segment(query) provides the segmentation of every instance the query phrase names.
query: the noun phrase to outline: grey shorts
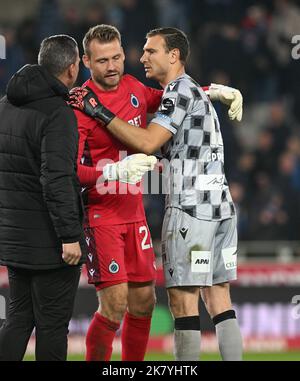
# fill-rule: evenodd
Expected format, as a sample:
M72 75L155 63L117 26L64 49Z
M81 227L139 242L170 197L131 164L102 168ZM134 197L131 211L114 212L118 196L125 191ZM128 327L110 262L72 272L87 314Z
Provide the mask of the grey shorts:
M177 208L168 208L165 214L162 231L162 256L166 287L185 286L209 286L237 279L237 239L236 216L232 218L220 221L210 221L197 219Z

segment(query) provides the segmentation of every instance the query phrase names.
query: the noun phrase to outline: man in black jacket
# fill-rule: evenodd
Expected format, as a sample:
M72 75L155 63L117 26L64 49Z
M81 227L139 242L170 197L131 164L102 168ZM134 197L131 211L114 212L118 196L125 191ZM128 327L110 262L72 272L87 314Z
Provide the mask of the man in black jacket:
M76 173L76 165L78 138L76 118L71 108L67 107L68 89L72 87L77 78L80 62L76 40L65 35L50 36L42 42L38 59L38 65L26 65L13 76L7 87L7 95L0 102L0 264L8 267L10 291L10 299L7 318L0 331L0 360L22 360L34 326L36 331L36 360L65 360L67 353L67 342L68 326L72 313L76 291L78 286L81 265L85 259L83 253L85 249L82 222L83 215L80 194L80 187Z

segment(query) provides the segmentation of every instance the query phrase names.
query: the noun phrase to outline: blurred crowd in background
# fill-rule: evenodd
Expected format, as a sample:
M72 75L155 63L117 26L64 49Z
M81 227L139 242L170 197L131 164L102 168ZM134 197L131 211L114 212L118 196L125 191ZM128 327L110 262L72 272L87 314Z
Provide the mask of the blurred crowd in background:
M293 36L300 35L300 5L298 1L278 0L255 1L245 0L85 0L37 0L15 1L0 0L0 34L6 38L6 60L0 60L0 95L4 95L7 82L13 73L26 63L36 63L37 53L41 40L49 35L65 33L74 37L80 46L84 35L91 26L103 23L113 24L121 30L126 57L126 71L150 86L158 86L145 80L144 70L139 61L146 34L150 29L160 26L178 27L186 32L191 42L191 55L187 70L200 84L220 83L239 88L244 97L244 117L242 123L232 123L228 118L226 108L219 104L215 105L220 118L225 148L226 173L238 213L240 240L300 240L300 61L292 57L292 49L296 46L292 42ZM163 197L153 195L144 198L150 227L154 239L160 237L160 230L163 213ZM82 65L78 81L79 85L90 76L88 72Z

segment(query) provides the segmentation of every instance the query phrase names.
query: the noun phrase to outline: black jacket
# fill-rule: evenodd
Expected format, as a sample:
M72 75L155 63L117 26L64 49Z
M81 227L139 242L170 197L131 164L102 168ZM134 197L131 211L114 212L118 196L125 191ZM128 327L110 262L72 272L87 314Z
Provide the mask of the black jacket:
M33 269L50 269L67 265L62 259L62 242L67 243L80 241L84 253L85 250L82 222L83 215L79 183L76 173L76 164L78 144L78 135L76 118L72 110L66 103L68 89L57 79L52 76L40 65L26 65L13 76L7 87L7 96L0 100L0 264ZM81 262L86 259L84 254Z

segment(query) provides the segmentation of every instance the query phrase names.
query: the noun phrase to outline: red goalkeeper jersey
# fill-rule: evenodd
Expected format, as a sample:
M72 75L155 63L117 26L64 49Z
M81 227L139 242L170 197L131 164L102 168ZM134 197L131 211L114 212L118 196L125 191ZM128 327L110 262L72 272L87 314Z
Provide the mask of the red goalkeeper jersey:
M136 192L140 188L133 185L116 182L110 182L105 186L106 192L109 188L111 193L99 194L99 186L96 190L96 182L103 172L98 168L103 167L106 159L110 162L117 162L125 156L120 157L120 151L126 151L127 155L134 153L111 135L101 124L80 111L75 110L78 123L79 137L78 166L78 174L83 190L83 198L88 219L87 224L92 227L103 225L122 224L140 221L145 218L142 195L142 191ZM103 104L120 118L131 124L144 128L147 126L147 113L155 113L160 103L162 91L145 86L135 78L129 75L124 75L117 89L110 91L101 91L90 78L84 85L90 87L97 95ZM100 160L102 165L98 165Z

